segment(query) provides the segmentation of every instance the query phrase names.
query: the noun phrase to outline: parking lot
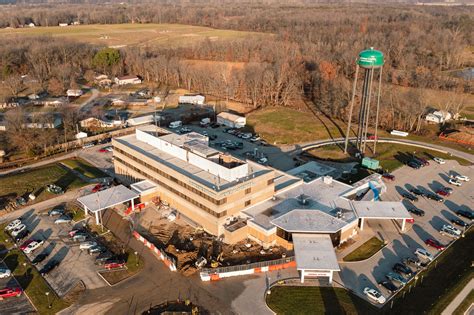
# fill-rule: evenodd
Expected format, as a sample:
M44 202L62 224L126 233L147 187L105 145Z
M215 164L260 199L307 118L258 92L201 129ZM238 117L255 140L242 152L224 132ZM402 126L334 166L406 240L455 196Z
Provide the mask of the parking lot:
M20 314L20 313L24 314L30 312L34 312L34 308L29 301L25 294L20 295L22 296L17 297L13 297L5 298L4 300L0 300L0 314ZM19 288L20 286L15 277L11 276L11 277L0 279L0 289L7 288ZM5 264L0 262L0 268L7 268Z
M339 257L341 270L336 280L362 297L366 298L362 292L365 287L378 288L386 298L390 295L386 289L376 285L381 281L386 280L385 275L391 271L394 264L407 257L415 257L414 252L417 248L424 248L434 255L438 254L438 250L425 245L425 239L432 238L446 245L453 241L452 237L440 235L439 230L446 224L452 224L450 220L458 217L452 212L460 209L471 210L474 200L474 191L472 182L464 182L461 187L456 187L448 183L449 177L453 172L473 178L474 172L472 167L461 166L456 161L448 160L443 166L430 161L430 165L417 170L405 166L395 171L395 181L387 183L387 192L380 197L386 201L402 200L400 193L415 188L433 193L443 187L451 187L455 191L442 203L419 196L419 200L412 203L406 200L402 201L408 206L413 205L426 212L422 217L414 215L414 223L407 223L407 229L406 233L401 233L399 224L392 221L367 220L367 228L361 233L372 233L388 243L382 250L364 262L346 263L342 262L343 257ZM464 217L460 219L469 222Z
M31 261L38 255L42 253L48 254L47 258L37 265L39 271L49 262L55 260L60 262L59 266L47 274L45 278L58 295L62 297L80 281L83 282L86 288L91 289L102 287L107 284L95 273L99 267L94 264L94 257L90 256L87 252L79 250L79 242L75 243L70 240L68 233L73 227L71 224L54 224L55 217L48 216L47 212L38 214L33 213L28 216L24 217L24 222L31 233L28 238L35 239L40 239L45 241L43 245L33 252L27 255Z

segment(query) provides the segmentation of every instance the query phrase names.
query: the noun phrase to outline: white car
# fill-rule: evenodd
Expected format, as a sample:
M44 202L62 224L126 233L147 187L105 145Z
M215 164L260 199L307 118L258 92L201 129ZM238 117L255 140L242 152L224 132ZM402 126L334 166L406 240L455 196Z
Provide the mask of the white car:
M64 215L60 217L54 221L55 224L59 224L70 223L72 220L72 218L66 215Z
M367 295L369 299L381 304L385 303L386 301L385 297L378 291L372 288L366 287L363 292Z
M24 253L28 254L39 248L44 242L43 240L37 241L36 240L27 245L29 246L27 246L24 250L23 249Z
M439 164L444 164L446 163L444 159L437 157L433 158L433 160Z
M468 176L462 175L457 175L456 174L455 179L459 181L463 181L467 182L471 180L470 179Z
M434 259L433 255L431 254L426 250L422 248L418 248L414 253L417 257L431 261Z
M80 244L79 248L81 249L79 250L86 250L91 249L89 248L99 245L94 241L87 241L89 242L84 242Z
M0 268L0 278L7 278L11 276L11 271L7 268Z
M462 184L459 180L451 178L449 180L450 185L451 184L456 186L460 186L458 187L462 186Z
M444 225L442 228L442 230L447 231L449 231L459 236L460 236L462 232L457 228L451 225Z
M21 224L19 225L12 230L11 229L11 234L14 238L16 236L21 232L26 229L26 225L25 224Z
M10 231L17 227L22 223L20 219L17 219L13 221L5 227L5 230Z

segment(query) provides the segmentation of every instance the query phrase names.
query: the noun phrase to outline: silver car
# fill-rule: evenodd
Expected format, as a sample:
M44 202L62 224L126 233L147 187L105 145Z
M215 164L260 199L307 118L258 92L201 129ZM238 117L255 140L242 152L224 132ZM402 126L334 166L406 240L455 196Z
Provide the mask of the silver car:
M64 216L66 215L60 217L53 222L56 224L61 224L70 223L72 220L72 218L68 216Z

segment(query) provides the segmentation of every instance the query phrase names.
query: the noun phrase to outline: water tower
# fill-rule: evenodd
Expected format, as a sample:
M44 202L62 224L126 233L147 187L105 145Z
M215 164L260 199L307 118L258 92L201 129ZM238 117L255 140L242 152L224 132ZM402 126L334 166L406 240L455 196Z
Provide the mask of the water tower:
M364 75L362 88L362 92L360 96L360 107L357 132L356 137L356 146L360 153L365 153L371 105L375 97L376 99L376 113L375 124L374 147L374 153L375 153L377 138L377 131L379 107L382 73L382 69L384 62L384 56L382 52L375 50L372 46L370 49L360 52L357 60L355 76L353 85L352 96L350 107L348 124L345 142L345 154L347 150L350 134L351 123L359 73L361 67L364 71ZM376 95L373 91L373 81L375 75L378 75L378 85Z

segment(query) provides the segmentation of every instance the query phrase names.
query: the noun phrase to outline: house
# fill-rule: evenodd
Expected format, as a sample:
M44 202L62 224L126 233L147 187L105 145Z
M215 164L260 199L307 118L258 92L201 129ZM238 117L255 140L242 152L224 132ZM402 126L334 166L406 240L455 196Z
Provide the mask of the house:
M55 117L54 120L50 120L49 122L34 122L29 119L30 121L22 125L23 128L34 129L53 129L57 128L62 124L62 120L61 117Z
M80 139L87 138L88 134L84 132L80 132L76 134L75 137L76 139Z
M443 123L452 119L452 114L446 111L441 111L435 111L426 115L425 119L426 121L434 123L439 124Z
M243 128L246 124L246 118L244 117L233 114L226 112L222 112L217 115L217 123L223 125L233 128Z
M80 121L80 126L83 128L111 128L123 125L121 120L102 120L97 118L91 117Z
M134 75L127 75L129 76L116 77L114 80L115 84L120 85L137 84L141 84L142 82L142 81L138 76Z
M127 102L121 99L115 98L117 99L111 99L113 100L111 102L112 106L124 106L128 103Z
M178 99L179 104L188 104L203 105L205 101L205 96L198 94L186 94L188 95L179 96L179 101Z
M18 107L20 104L17 102L7 101L9 102L0 103L0 107L1 109L12 108Z
M68 103L68 101L66 98L62 97L52 97L37 101L33 104L37 105L50 106L54 107L58 107L64 105Z
M68 26L68 23L59 23L60 28L61 27L65 27Z
M154 123L155 120L153 115L146 115L148 116L143 116L139 117L131 118L126 121L127 126L134 126L146 124Z
M79 97L83 95L83 91L80 89L68 89L67 92L66 91L68 97Z

